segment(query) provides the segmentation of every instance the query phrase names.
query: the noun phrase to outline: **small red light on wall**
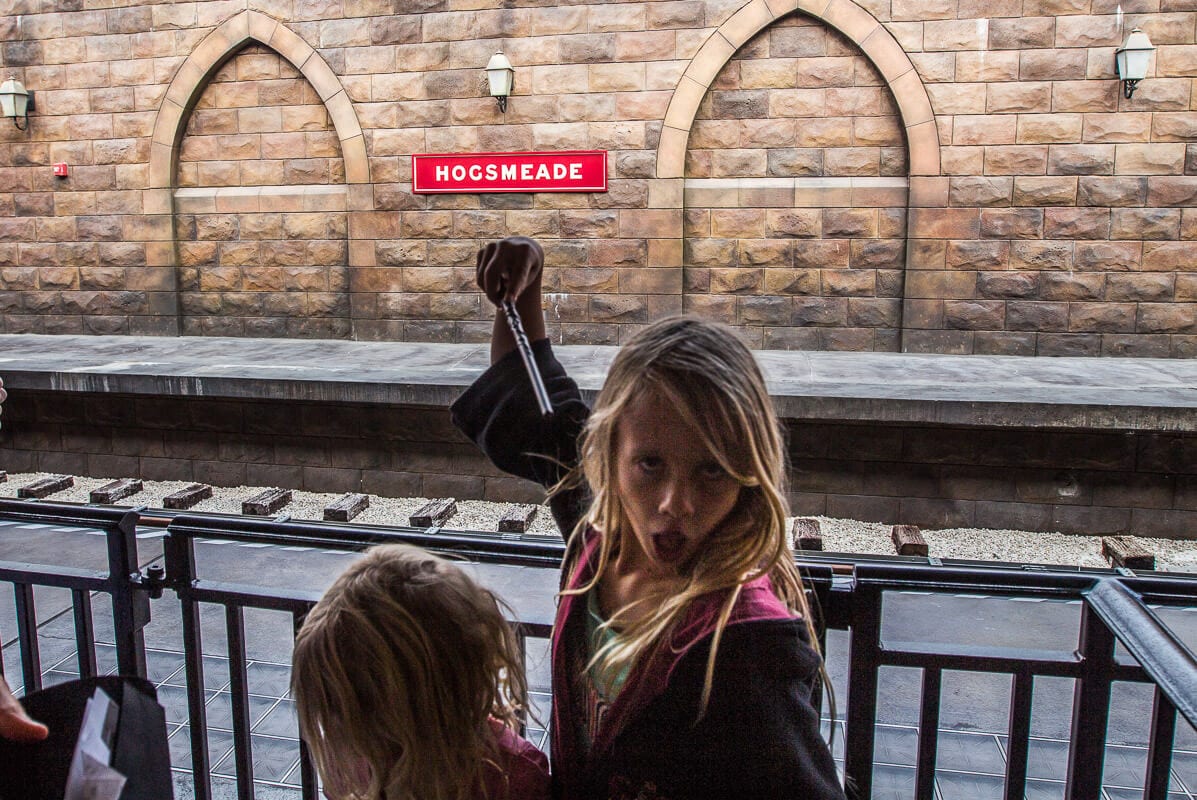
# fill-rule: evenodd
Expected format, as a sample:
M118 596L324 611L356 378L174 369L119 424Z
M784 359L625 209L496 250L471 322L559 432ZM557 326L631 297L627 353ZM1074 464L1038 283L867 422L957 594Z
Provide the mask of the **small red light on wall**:
M53 175L57 177L68 177L68 165L65 163L55 163L53 166Z

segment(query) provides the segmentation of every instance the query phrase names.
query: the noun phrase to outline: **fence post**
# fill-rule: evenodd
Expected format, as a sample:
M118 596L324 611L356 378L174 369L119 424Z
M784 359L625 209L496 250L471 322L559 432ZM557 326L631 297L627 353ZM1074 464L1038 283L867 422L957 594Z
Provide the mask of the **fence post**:
M1084 800L1100 797L1104 770L1104 753L1109 715L1110 695L1116 638L1087 601L1082 606L1078 655L1083 659L1074 692L1071 737L1065 797L1069 800Z
M307 744L301 733L299 741L300 757L301 795L302 800L319 800L318 774ZM293 614L293 633L297 635L303 624L308 612Z
M108 530L107 544L118 670L121 674L147 678L145 654L143 629L150 619L149 596L141 585L140 566L137 553L136 534L137 513L132 511L123 515L116 527Z
M849 655L850 668L845 749L845 777L854 783L857 797L870 797L873 772L876 703L880 660L880 635L882 604L882 593L878 588L857 582L853 601Z
M192 596L192 586L196 577L194 543L190 536L169 529L163 540L167 584L176 594L180 603L188 701L189 732L191 748L194 797L198 800L211 800L210 758L208 749L201 626L199 606Z
M1148 766L1143 796L1148 800L1163 800L1167 797L1170 784L1170 774L1174 745L1177 713L1174 705L1157 684L1154 694L1152 721L1152 730L1148 750Z

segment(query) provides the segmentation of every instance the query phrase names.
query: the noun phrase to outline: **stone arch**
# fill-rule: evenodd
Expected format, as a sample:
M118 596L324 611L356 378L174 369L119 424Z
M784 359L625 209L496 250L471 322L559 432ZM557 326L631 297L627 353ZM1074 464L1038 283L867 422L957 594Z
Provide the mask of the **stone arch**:
M689 285L685 252L685 211L697 188L685 175L688 150L701 105L725 68L752 39L783 18L798 12L842 36L872 65L897 108L896 121L905 138L906 177L868 180L876 186L859 186L871 199L863 205L902 208L906 219L917 208L947 206L947 178L940 177L941 157L938 131L931 101L916 68L897 41L876 18L853 0L748 0L704 42L686 68L668 105L656 153L656 179L649 191L661 218L672 224L658 226L662 237L676 237L674 265L684 288ZM905 346L906 272L920 260L919 251L908 232L896 239L904 256L898 269L887 269L885 292L876 289L875 304L856 314L845 312L845 338L819 339L815 349L870 349L858 334L877 328L871 340L871 350L902 350ZM770 297L761 298L752 313L762 320L773 317ZM848 178L849 198L840 200L849 211L855 204L856 178ZM783 198L760 195L765 206L785 205ZM868 288L854 285L847 289L854 297ZM807 327L779 321L780 329ZM809 343L797 340L785 346L807 347ZM852 330L852 319L858 319L861 331ZM868 257L875 261L882 255L869 250ZM737 285L731 292L737 296L744 294ZM820 327L834 322L820 317ZM795 179L793 192L803 189ZM764 339L753 346L770 346ZM809 189L818 190L813 180ZM767 194L772 187L761 187Z
M258 11L244 11L230 18L206 36L179 67L166 92L157 114L151 141L147 188L143 195L143 214L153 215L161 246L147 253L148 265L159 269L159 286L171 296L177 334L187 333L184 309L184 277L181 273L178 234L175 223L181 204L195 199L180 200L176 172L189 117L217 72L249 43L256 42L273 51L283 61L293 66L312 88L327 112L338 143L344 170L342 196L322 198L327 204L309 209L313 211L337 209L348 214L350 228L354 217L372 210L373 204L365 140L355 109L339 79L315 49L280 22ZM356 249L347 241L349 269L353 269ZM352 336L352 310L348 318Z
M300 37L281 23L260 12L245 11L229 19L205 37L181 65L167 90L158 112L152 137L148 179L150 188L167 191L165 201L169 203L169 192L174 182L174 172L188 114L198 100L210 78L225 61L251 40L259 42L274 50L295 66L314 88L328 111L339 140L345 165L345 179L347 184L364 184L370 181L369 168L364 138L356 113L339 79L320 55Z
M750 0L717 29L700 48L683 74L667 109L656 157L656 176L660 179L680 179L684 177L685 159L690 129L700 104L711 83L736 52L755 35L779 18L799 10L833 27L858 46L880 71L897 103L907 138L909 174L913 176L937 176L940 172L939 140L930 99L914 65L895 39L874 16L851 0Z

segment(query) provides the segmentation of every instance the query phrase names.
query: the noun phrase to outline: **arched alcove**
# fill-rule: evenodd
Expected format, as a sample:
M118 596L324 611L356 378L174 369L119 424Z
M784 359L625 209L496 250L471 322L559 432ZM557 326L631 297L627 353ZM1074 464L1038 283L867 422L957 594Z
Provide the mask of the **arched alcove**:
M914 176L938 176L940 171L939 141L930 100L914 65L895 39L876 18L851 0L791 0L787 1L751 0L712 33L693 58L681 77L667 110L656 159L656 177L663 179L683 178L688 136L700 103L715 78L740 47L777 19L797 11L818 19L837 30L857 46L878 70L897 103L909 149L909 175Z
M315 50L287 27L260 12L246 11L229 19L204 38L177 71L159 108L151 144L147 213L169 214L174 246L169 250L174 268L178 333L325 338L345 338L352 335L349 295L350 218L356 211L370 210L369 168L363 135L355 110L338 78ZM258 96L259 83L264 94L270 76L236 75L238 59L263 59L298 87L301 97L291 108L314 115L310 125L287 121L279 103L255 99L252 107L221 109L220 92L230 85ZM196 144L207 133L195 118L215 110L234 114L226 142L215 136L202 147ZM187 131L191 134L185 179L179 176ZM244 161L236 162L235 147L244 147ZM214 146L227 152L203 153ZM292 134L299 140L276 141Z
M939 139L930 101L911 60L879 21L851 0L780 2L750 0L713 33L685 69L668 107L657 152L658 196L677 204L685 309L736 325L756 347L895 351L900 348L904 273L910 257L905 222L912 186L940 173ZM814 35L806 45L782 46L784 29L798 25Z
M281 23L259 12L245 11L229 19L206 36L181 65L167 90L158 113L151 142L149 185L151 189L172 189L179 146L185 129L187 115L198 100L209 80L219 67L250 41L256 41L275 51L292 64L314 88L327 108L338 137L345 162L345 181L350 184L370 182L369 168L363 134L354 109L340 81L320 55L300 37Z
M344 161L328 111L309 82L285 58L267 46L250 41L214 73L189 116L177 158L173 218L182 334L247 337L346 338L351 334L348 287L348 229Z

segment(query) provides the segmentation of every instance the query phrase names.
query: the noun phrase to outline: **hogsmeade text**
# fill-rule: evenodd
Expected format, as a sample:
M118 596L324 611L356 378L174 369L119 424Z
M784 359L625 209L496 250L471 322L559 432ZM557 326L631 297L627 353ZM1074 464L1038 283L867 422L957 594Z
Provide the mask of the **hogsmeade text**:
M453 154L413 154L412 159L413 193L554 192L603 192L607 190L606 171L606 151L564 151L556 152L467 153Z

